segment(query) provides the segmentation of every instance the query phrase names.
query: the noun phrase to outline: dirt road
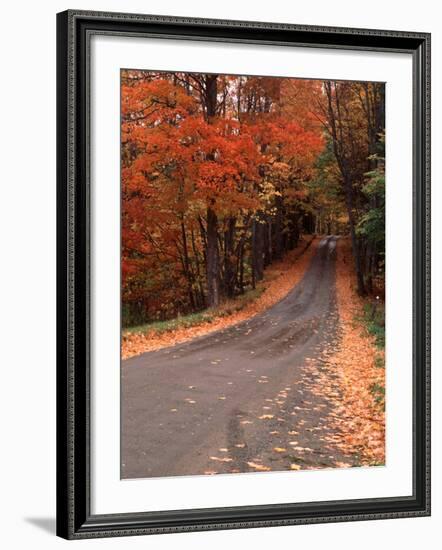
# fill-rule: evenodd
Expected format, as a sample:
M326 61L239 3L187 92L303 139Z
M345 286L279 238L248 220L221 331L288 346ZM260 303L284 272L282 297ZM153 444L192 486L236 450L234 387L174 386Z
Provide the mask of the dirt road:
M122 367L122 477L126 478L293 469L332 467L348 461L333 444L334 435L328 427L328 415L331 411L328 401L312 389L314 375L307 368L310 362L321 355L324 350L337 345L339 340L339 320L336 306L335 275L336 237L327 237L322 240L303 278L285 298L266 311L244 322L176 346L147 353L124 361Z

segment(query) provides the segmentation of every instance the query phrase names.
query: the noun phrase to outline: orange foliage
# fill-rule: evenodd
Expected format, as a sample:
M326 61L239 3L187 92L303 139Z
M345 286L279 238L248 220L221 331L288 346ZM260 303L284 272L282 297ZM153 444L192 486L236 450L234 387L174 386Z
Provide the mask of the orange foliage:
M149 314L149 318L167 318L201 308L201 304L188 304L191 293L205 296L205 216L209 206L215 213L221 230L235 217L236 245L240 248L245 236L250 238L250 219L258 212L272 214L271 206L274 197L279 194L287 199L287 205L305 201L306 193L300 182L312 176L315 159L324 146L322 135L317 128L303 129L301 122L277 113L257 113L252 117L235 111L236 94L252 93L255 102L266 96L266 101L281 101L281 79L249 77L240 92L241 77L219 76L219 90L226 94L225 113L207 120L197 85L193 88L184 86L182 80L190 77L180 73L175 75L137 71L124 71L121 90L122 140L122 304L137 304ZM230 252L232 265L237 265L238 253Z

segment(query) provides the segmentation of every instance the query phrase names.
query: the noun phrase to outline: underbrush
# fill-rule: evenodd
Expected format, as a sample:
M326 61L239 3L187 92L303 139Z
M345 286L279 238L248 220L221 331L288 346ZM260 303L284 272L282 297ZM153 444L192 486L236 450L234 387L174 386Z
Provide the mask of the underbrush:
M385 349L385 306L377 300L369 303L364 304L363 315L361 320L367 331L370 335L374 336L376 346L381 349Z
M233 299L225 301L216 308L211 308L198 312L168 320L162 321L157 321L126 328L123 329L123 336L131 334L153 332L160 334L177 330L177 329L188 328L199 325L203 323L211 323L216 319L230 315L241 310L256 299L258 299L265 289L265 285L260 285L259 287L249 290Z
M385 369L385 305L377 299L364 304L362 316L357 319L364 327L369 334L374 337L374 342L379 351L376 354L374 358L374 366L378 369ZM385 410L385 383L381 383L375 382L370 385L369 390L377 406Z
M370 391L374 399L374 401L384 409L385 407L385 387L382 385L378 383L373 383L370 387Z

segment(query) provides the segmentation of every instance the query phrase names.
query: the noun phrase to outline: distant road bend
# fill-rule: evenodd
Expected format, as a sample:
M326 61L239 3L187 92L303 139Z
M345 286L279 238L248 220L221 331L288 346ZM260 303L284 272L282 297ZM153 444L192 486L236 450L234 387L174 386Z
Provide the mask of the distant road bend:
M253 471L257 464L273 470L287 469L293 461L303 468L329 467L341 458L337 450L324 443L323 435L327 433L326 418L329 405L320 396L310 392L303 370L307 361L319 356L323 350L339 343L339 322L336 304L335 275L336 237L330 236L322 239L302 280L280 301L269 309L246 321L175 346L144 354L125 360L122 366L122 478L132 478ZM277 445L285 449L289 439L296 439L300 448L307 448L310 452L297 455L295 451L280 454L272 452Z

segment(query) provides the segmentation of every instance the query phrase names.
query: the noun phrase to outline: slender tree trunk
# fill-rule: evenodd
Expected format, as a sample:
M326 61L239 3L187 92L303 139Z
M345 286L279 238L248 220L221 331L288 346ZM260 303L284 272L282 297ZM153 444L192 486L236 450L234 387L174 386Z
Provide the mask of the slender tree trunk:
M362 268L361 255L358 240L357 240L353 208L353 202L351 182L347 180L344 183L345 187L346 203L349 221L349 225L352 247L352 251L355 264L355 268L357 280L357 288L358 294L362 296L366 295Z
M184 223L182 221L181 225L183 246L183 265L188 287L189 300L191 305L192 310L196 310L196 304L193 291L193 275L191 271L190 266L188 251L186 232Z
M268 231L267 236L268 234L268 247L267 251L268 255L268 263L271 264L273 260L273 245L272 240L273 240L272 236L273 232L273 225L271 220L269 220L268 225Z
M264 224L258 214L258 218L253 221L252 236L252 267L254 276L256 281L262 280L264 275Z
M245 293L244 292L244 242L242 242L239 251L239 275L238 286L241 294Z
M290 232L289 245L289 249L292 250L298 246L299 240L299 230L298 215L296 212L292 214L290 221Z
M216 307L220 304L219 279L219 260L218 237L218 221L217 216L213 208L209 207L207 209L207 238L206 261L207 283L207 307Z
M281 259L283 254L283 204L281 196L276 196L275 199L276 214L275 215L275 225L274 240L275 244L274 251L274 257L277 259Z
M236 220L234 217L230 217L228 221L228 227L224 234L224 291L229 298L233 297L235 293L235 275L234 248L234 244Z
M373 291L372 268L373 256L372 247L371 243L367 243L366 247L365 256L365 287L368 294L371 294Z
M207 206L207 223L206 236L207 240L206 249L207 292L207 303L208 307L217 307L220 302L220 285L219 274L220 268L218 242L218 219L216 214L214 200ZM209 124L216 115L217 97L217 75L206 75L206 111Z
M271 262L271 253L270 230L270 224L271 224L266 215L266 220L264 225L263 228L263 242L264 252L263 250L264 258L264 267L267 267Z
M198 224L199 222L201 240L203 244L203 249L204 263L206 263L206 257L205 252L207 248L207 241L206 230L204 226L203 222L200 216L198 218Z
M205 303L205 295L203 287L199 257L199 253L196 246L195 237L193 227L191 230L191 236L192 248L195 261L196 274L199 292L199 297L198 302L199 308L204 307Z
M336 160L343 178L347 210L349 221L349 227L352 246L352 251L355 264L355 268L357 280L357 290L360 295L366 295L363 276L361 257L358 240L356 234L355 222L353 210L353 190L348 161L344 149L343 124L343 120L340 107L340 98L337 83L328 81L324 84L327 97L328 107L328 116L333 144L333 148ZM336 106L336 113L333 104L333 96L332 89L335 91L334 98ZM350 145L354 146L354 142Z

